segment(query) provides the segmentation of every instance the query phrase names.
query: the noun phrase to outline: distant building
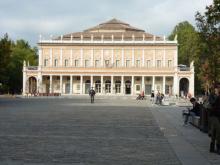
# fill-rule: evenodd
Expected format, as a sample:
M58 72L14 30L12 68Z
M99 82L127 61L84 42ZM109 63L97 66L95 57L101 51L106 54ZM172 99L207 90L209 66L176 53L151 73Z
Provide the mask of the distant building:
M178 44L176 40L172 41L168 41L165 37L160 37L147 33L143 30L133 27L126 23L120 21L115 18L109 21L83 31L74 33L66 34L56 38L45 40L41 37L38 44L39 50L39 61L38 66L27 66L24 63L23 74L23 94L34 93L55 93L75 95L80 94L87 94L90 88L94 87L97 94L104 95L137 95L143 91L150 96L152 89L155 93L159 92L168 95L186 95L189 91L190 95L194 95L194 67L192 62L190 67L182 66L178 68Z

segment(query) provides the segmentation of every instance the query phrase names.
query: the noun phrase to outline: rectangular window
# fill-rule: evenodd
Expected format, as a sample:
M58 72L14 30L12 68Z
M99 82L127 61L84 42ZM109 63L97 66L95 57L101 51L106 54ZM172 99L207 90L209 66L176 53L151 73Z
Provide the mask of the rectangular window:
M99 64L99 60L95 60L95 67L99 67L100 65Z
M75 60L75 67L78 67L79 65L79 60Z
M126 60L126 67L130 67L130 60Z
M146 64L148 69L149 68L151 67L151 61L149 60L148 59Z
M89 60L85 60L85 67L89 67Z
M68 65L68 60L66 58L64 62L65 67L69 66Z
M109 60L105 60L105 67L109 67Z
M116 67L119 67L120 65L120 60L116 60Z
M44 66L48 66L48 59L44 59Z
M172 60L168 60L168 67L172 67Z
M160 68L161 66L161 60L157 60L156 66L158 67L156 68Z
M140 60L136 60L136 67L140 67Z
M54 66L57 67L58 65L58 59L55 59L54 62Z

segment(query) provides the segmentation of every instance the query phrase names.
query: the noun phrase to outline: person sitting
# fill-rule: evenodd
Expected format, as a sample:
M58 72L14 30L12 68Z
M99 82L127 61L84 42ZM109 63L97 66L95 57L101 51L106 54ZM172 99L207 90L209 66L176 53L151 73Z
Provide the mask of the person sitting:
M184 118L185 116L184 123L186 126L188 124L188 120L189 116L200 116L200 105L196 100L195 98L191 98L190 101L192 103L193 107L191 110L190 108L188 112L184 112L183 114Z

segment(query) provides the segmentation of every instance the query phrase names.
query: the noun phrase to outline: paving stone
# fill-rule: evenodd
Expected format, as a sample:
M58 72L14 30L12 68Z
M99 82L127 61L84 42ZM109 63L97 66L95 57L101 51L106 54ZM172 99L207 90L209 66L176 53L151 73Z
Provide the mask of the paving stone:
M52 98L44 99L40 98L14 99L0 99L0 163L5 164L66 164L89 165L93 164L98 165L125 165L138 165L147 164L176 165L181 164L178 158L154 118L150 109L146 105L146 101L138 102L134 100L102 99L97 99L95 104L90 105L88 97L83 98Z

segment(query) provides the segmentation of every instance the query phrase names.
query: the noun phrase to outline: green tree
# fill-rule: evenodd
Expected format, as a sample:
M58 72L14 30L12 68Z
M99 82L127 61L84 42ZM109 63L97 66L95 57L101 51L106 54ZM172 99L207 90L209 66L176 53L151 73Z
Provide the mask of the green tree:
M195 29L189 22L185 21L184 22L180 22L178 25L177 24L169 37L170 40L174 40L174 39L177 34L178 45L179 43L178 50L178 63L181 64L190 65L191 61L194 61L196 64L198 60L199 48L199 38L197 33Z
M199 35L202 41L203 46L201 50L201 58L200 62L202 67L207 67L207 69L205 69L201 70L200 74L200 78L202 81L203 86L206 88L213 86L216 82L220 82L220 30L220 0L214 0L212 5L206 7L206 10L203 16L201 13L197 12L195 17L196 19L197 26L199 33Z
M9 86L9 81L8 70L9 66L8 66L10 61L11 55L11 50L12 42L9 38L7 34L5 34L3 38L0 41L0 94L3 93L4 93L8 92Z
M174 40L174 39L177 34L178 46L178 63L180 64L184 64L189 66L192 61L194 61L195 69L195 89L196 93L201 93L201 89L200 80L197 73L199 72L200 66L200 56L201 44L199 36L196 30L195 29L189 22L185 21L184 22L180 22L178 25L177 24L169 37L170 40Z
M23 67L23 61L27 61L31 65L36 65L37 63L37 49L35 48L31 48L31 46L26 41L22 40L17 40L15 44L14 44L12 48L11 59L9 65L9 80L10 92L13 93L20 93L22 88L23 75L22 71Z

